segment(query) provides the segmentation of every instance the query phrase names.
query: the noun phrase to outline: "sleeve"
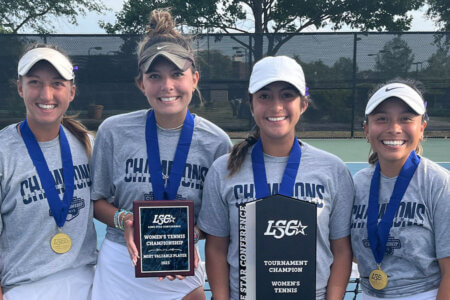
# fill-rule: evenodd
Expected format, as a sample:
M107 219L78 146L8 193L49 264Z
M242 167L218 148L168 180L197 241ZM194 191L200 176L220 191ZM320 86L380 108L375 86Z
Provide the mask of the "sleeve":
M2 186L3 176L1 169L0 172L0 235L1 235L3 228L3 222L2 218L1 209L3 202Z
M447 172L447 175L441 186L435 188L439 191L432 195L436 204L434 208L433 224L434 228L435 235L436 257L438 259L450 257L450 217L450 177Z
M342 164L338 171L335 183L335 188L333 198L333 206L331 210L330 220L329 222L330 234L329 238L332 240L343 238L350 235L351 213L355 193L353 180L349 171L346 166Z
M229 153L232 147L232 142L226 133L221 142L217 148L214 159L216 159L220 157L225 154Z
M229 214L227 202L222 198L221 187L221 179L219 174L213 164L208 173L205 180L202 198L202 202L197 223L197 225L200 229L208 234L220 237L228 237L230 233Z
M111 136L109 138L108 130L104 130L105 128L100 127L96 137L93 151L93 155L90 163L92 184L91 189L91 200L108 199L114 195L115 189L113 185L113 163L114 149Z

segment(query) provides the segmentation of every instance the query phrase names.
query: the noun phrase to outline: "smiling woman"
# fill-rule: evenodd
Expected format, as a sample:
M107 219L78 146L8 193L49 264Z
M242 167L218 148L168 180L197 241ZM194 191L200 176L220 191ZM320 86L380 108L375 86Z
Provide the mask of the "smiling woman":
M92 189L92 197L95 201L95 215L97 219L107 224L107 235L100 249L93 290L92 299L127 299L131 297L142 300L150 296L156 299L205 299L203 288L205 275L203 264L198 262L197 247L194 252L197 258L194 275L183 278L178 275L159 279L154 277L135 278L134 266L138 260L138 252L133 235L134 228L132 210L134 201L143 200L166 200L183 199L193 201L195 220L200 206L204 176L215 159L229 151L232 143L225 132L204 118L190 113L188 106L197 87L199 76L190 41L174 29L175 25L170 14L165 11L153 11L149 19L148 31L138 46L138 74L135 79L138 86L147 99L148 103L151 108L109 118L104 121L98 130L92 163L93 184ZM198 229L194 229L194 243L200 236ZM128 293L133 285L133 294Z
M450 212L450 179L449 172L434 162L422 156L420 146L427 120L426 105L420 92L408 81L395 81L382 86L371 96L366 106L364 131L374 153L369 160L370 166L358 172L354 177L356 193L352 213L352 227L351 235L353 251L357 261L364 295L362 299L450 299L450 241L449 237L450 223L448 216Z
M18 124L13 124L0 131L0 205L1 209L0 224L0 237L1 285L4 298L8 300L25 299L86 299L90 298L96 255L95 233L90 195L90 181L88 161L90 156L91 138L83 125L63 115L74 98L76 90L72 65L68 57L55 47L48 45L34 45L27 49L18 64L18 92L25 102L26 110L26 119ZM23 231L23 223L26 222L28 229Z

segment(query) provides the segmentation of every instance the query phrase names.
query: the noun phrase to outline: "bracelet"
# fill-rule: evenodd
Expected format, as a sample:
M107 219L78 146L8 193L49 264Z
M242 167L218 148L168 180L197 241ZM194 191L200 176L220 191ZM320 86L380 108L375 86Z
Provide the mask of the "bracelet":
M121 209L121 213L119 215L119 229L123 231L125 229L124 226L124 220L125 216L130 214L133 215L133 212L123 209ZM120 215L122 215L122 218L120 218Z
M119 218L120 210L117 210L114 215L114 224L115 228L119 229Z
M117 210L114 216L114 224L115 228L119 229L123 231L124 229L124 220L125 216L130 214L133 215L133 212L123 209L119 209L121 210Z
M194 232L193 236L194 234L194 244L197 244L200 238L200 232L198 228L196 227L195 226L193 232Z

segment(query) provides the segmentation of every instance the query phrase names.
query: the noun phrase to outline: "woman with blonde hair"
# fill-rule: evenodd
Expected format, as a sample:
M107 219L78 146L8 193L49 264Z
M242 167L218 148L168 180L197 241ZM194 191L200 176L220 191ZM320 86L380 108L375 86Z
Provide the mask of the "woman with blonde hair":
M193 201L195 218L198 214L205 175L214 160L230 150L231 142L227 135L217 126L203 118L189 113L188 106L197 87L199 75L193 53L188 40L176 31L170 13L163 11L153 11L150 17L148 32L138 46L138 61L139 73L136 79L137 85L146 97L151 108L112 117L104 121L98 130L92 163L93 180L92 197L95 201L95 217L108 225L106 237L101 247L94 282L93 299L125 299L131 297L135 299L205 299L203 288L205 277L203 265L198 262L194 276L179 277L168 276L164 278L135 278L134 266L138 258L138 254L133 236L133 201L142 200L165 200L184 199ZM195 228L195 241L199 238L200 232Z

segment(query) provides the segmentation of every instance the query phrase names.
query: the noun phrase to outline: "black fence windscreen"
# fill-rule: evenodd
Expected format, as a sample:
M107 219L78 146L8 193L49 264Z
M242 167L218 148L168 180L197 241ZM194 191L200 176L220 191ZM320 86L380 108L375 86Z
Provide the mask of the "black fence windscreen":
M428 136L448 136L450 131L450 32L415 33L313 33L263 36L263 53L267 53L273 40L278 41L288 38L275 55L287 55L299 61L303 68L313 103L301 119L297 130L311 136L330 137L361 136L361 125L369 92L379 84L399 77L417 80L423 83L430 120L427 127ZM0 35L0 128L17 121L26 116L23 101L17 94L17 63L24 49L28 44L37 42L55 44L64 49L78 68L76 72L77 95L70 108L70 112L79 114L79 118L91 129L95 129L104 118L112 115L149 107L147 100L135 85L134 78L137 74L136 46L141 36L119 35L9 35ZM245 132L251 129L253 123L248 104L248 80L255 57L246 45L254 46L255 36L242 34L226 35L197 35L193 41L193 46L196 50L196 59L200 74L200 89L203 101L196 94L192 101L190 110L212 121L228 132Z

